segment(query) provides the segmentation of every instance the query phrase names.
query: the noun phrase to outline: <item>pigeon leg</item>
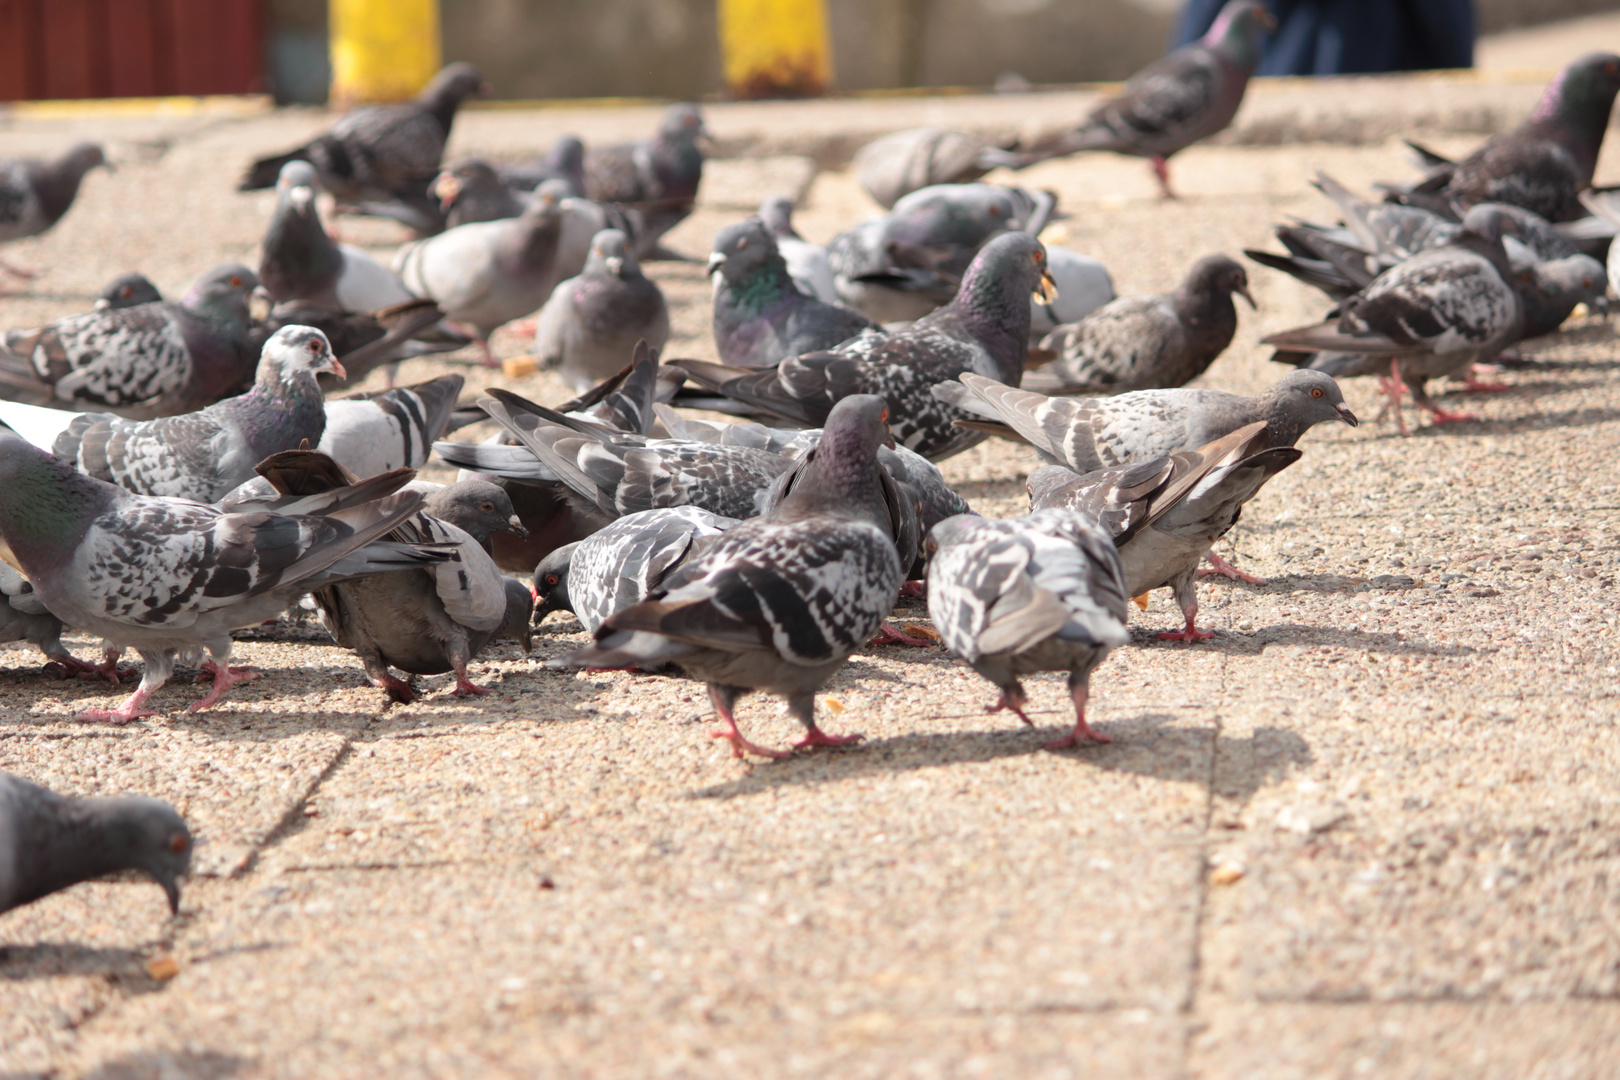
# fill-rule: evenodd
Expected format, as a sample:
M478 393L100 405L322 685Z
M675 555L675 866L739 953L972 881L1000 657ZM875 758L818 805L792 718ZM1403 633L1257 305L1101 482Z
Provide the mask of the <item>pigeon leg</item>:
M384 691L391 701L402 704L408 704L416 700L416 693L409 683L393 676L379 654L362 654L363 666L372 685Z
M15 277L25 280L31 280L37 277L40 271L36 269L22 267L0 258L0 270Z
M250 666L231 667L228 663L221 664L211 659L203 664L203 672L213 674L213 686L205 696L190 706L189 711L197 712L215 705L223 694L236 684L252 681L258 678L261 672Z
M1206 553L1205 558L1210 564L1210 568L1200 568L1197 572L1199 576L1217 574L1233 580L1255 585L1267 585L1267 579L1248 574L1238 570L1213 549Z
M121 725L137 719L158 715L156 710L143 710L141 707L149 696L164 685L172 673L174 658L171 653L143 653L141 653L145 668L142 679L133 693L115 710L92 709L84 710L75 715L75 720L108 722Z
M1150 160L1151 167L1161 189L1161 198L1168 200L1173 200L1177 198L1169 183L1168 165L1167 160L1163 157L1155 155Z
M1089 672L1083 675L1077 672L1070 672L1070 694L1076 710L1076 722L1074 727L1067 735L1045 744L1045 749L1056 750L1083 745L1090 742L1104 743L1113 742L1112 737L1097 731L1089 726L1085 717L1085 709L1089 695Z
M1470 392L1483 393L1505 392L1515 388L1510 384L1486 382L1481 379L1480 375L1487 365L1473 364L1465 371L1464 380L1464 389Z
M1415 383L1412 387L1412 395L1415 403L1431 414L1433 423L1438 424L1471 421L1476 421L1480 419L1476 414L1450 412L1436 405L1429 397L1424 386Z
M1393 410L1400 434L1404 436L1409 435L1401 405L1401 398L1405 388L1399 368L1399 359L1395 358L1391 360L1390 370L1392 374L1382 383L1389 400L1388 408Z
M809 750L821 747L835 748L852 745L859 742L864 737L860 734L832 735L821 730L814 721L814 697L813 693L790 699L788 708L804 724L807 733L803 739L793 744L794 750Z
M898 645L916 647L930 647L935 643L925 638L909 635L892 623L886 620L868 644L873 646L886 645Z
M724 739L730 743L734 757L741 759L748 753L772 759L785 759L791 757L791 753L763 748L751 742L742 735L736 724L733 711L738 692L738 688L709 683L709 691L711 702L725 727L711 732L711 736L718 739Z
M488 688L479 686L470 681L467 672L467 666L472 657L465 636L458 635L449 642L448 656L457 680L457 685L453 692L456 697L482 696L491 692Z
M1001 687L1001 696L996 703L986 711L992 713L1005 709L1014 712L1025 726L1034 727L1033 723L1023 709L1027 704L1027 697L1020 683L1015 680L1010 685Z
M899 596L920 599L926 599L927 593L927 585L925 580L920 579L903 583L899 591Z

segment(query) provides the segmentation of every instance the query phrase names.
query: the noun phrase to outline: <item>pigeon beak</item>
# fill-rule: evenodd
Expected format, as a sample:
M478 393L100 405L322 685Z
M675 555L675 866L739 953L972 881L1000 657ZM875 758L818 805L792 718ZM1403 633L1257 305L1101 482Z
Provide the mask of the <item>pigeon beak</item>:
M1048 268L1043 268L1041 278L1034 295L1043 303L1050 303L1058 298L1058 292L1056 283Z
M1257 305L1246 283L1243 283L1238 285L1234 291L1245 299L1249 304L1252 310L1258 310Z
M712 277L717 271L723 267L727 259L726 254L719 252L712 252L709 258L706 271L706 275Z
M346 379L348 376L345 368L336 357L332 357L326 370L333 374L339 379Z
M313 188L306 185L299 185L288 190L288 198L292 205L300 211L306 211L311 205L315 198L315 192Z
M1351 410L1347 404L1341 403L1335 406L1341 420L1350 426L1355 427L1359 426L1359 420Z
M439 198L441 211L447 212L461 193L461 185L458 179L450 173L444 173L437 178L432 188L432 193Z
M272 298L266 289L261 285L255 287L249 295L248 299L249 313L251 319L256 322L261 322L268 317L274 306Z
M104 297L96 299L93 310L104 310L111 307L111 301Z
M508 519L509 531L517 536L521 539L527 539L529 536L529 532L523 524L518 516L514 514Z
M622 257L616 256L611 256L604 259L604 263L609 273L616 277L620 276L624 261Z
M520 639L525 655L532 653L532 624L525 624Z
M172 914L178 914L181 898L181 890L178 880L171 876L156 879L166 894Z

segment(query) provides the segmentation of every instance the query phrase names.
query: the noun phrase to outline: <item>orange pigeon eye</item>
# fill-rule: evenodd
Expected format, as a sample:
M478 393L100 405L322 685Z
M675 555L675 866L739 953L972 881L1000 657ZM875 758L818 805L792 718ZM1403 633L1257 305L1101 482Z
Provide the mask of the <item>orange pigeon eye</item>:
M494 507L492 503L487 501L480 504L480 511L486 513L490 513L494 512Z
M885 407L882 411L880 418L881 421L886 423L889 419L889 410Z
M189 840L183 833L175 833L169 838L168 846L171 851L176 854L184 852L189 847Z
M239 276L233 276L229 282L232 287L239 287L243 285L243 279Z
M554 574L550 574L545 578L547 586L553 586L557 585L559 581L559 577Z
M1320 388L1314 388L1311 392L1311 397L1319 399L1324 396L1324 391Z
M748 241L745 237L739 240L737 246L737 250L741 251L746 249L748 245Z

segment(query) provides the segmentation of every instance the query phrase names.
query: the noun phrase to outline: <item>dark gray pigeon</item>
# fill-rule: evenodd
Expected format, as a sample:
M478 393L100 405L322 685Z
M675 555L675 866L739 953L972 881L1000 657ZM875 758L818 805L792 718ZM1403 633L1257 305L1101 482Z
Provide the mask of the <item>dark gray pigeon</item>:
M850 394L873 394L883 397L892 411L890 421L899 442L935 462L981 442L982 435L953 425L963 414L932 395L932 388L965 372L976 372L1016 384L1022 376L1027 350L1031 294L1049 285L1044 246L1028 233L1012 232L996 237L977 254L956 296L946 307L893 334L860 336L834 349L790 358L773 369L749 372L689 360L677 363L698 385L762 411L808 427L821 426L835 402Z
M852 165L857 181L874 200L886 208L892 208L899 199L916 190L934 185L968 183L999 167L1019 167L1026 161L1007 147L970 134L931 127L921 127L891 133L868 143L856 152Z
M650 600L615 613L602 626L593 645L557 662L558 666L645 667L672 661L706 684L724 727L714 734L729 741L736 757L749 752L776 759L788 755L751 744L738 729L732 712L737 698L753 689L780 693L807 733L795 748L848 745L860 736L828 736L814 722L814 693L876 632L893 605L904 572L892 539L895 508L875 452L889 439L882 400L867 394L842 399L830 416L812 468L773 513L735 525L703 554L669 577Z
M651 140L586 149L583 165L585 196L595 202L620 204L642 212L648 242L654 242L691 213L702 178L704 155L699 141L709 136L699 105L686 103L669 106Z
M160 290L146 277L136 271L114 278L100 293L94 306L95 310L133 307L141 304L158 302L163 299Z
M396 275L358 247L334 243L320 219L316 204L318 182L315 169L306 161L299 160L286 163L276 184L277 203L262 242L259 277L266 290L276 302L307 300L345 311L370 312L415 299Z
M67 623L119 647L134 647L144 660L145 672L136 692L116 710L87 709L78 718L122 723L153 714L140 706L168 680L180 651L208 650L204 671L215 679L209 694L191 706L193 712L213 704L233 685L257 677L253 668L230 668L231 630L273 619L300 594L341 578L428 565L448 557L448 552L379 540L420 507L421 495L394 492L414 475L406 470L373 478L351 489L238 514L182 500L135 495L85 475L12 433L0 431L0 539L8 549L7 558L29 579L47 609Z
M135 420L188 413L220 400L251 379L259 359L250 342L249 298L259 281L246 267L231 264L215 268L196 282L180 302L150 303L128 308L92 311L38 328L5 332L0 350L0 398L59 408L105 410Z
M430 193L438 200L445 217L445 225L452 228L464 224L518 217L528 201L524 192L516 190L507 183L489 162L474 158L456 162L439 174L430 187Z
M1167 294L1124 297L1112 301L1073 324L1058 327L1041 342L1042 347L1056 351L1059 359L1026 375L1028 388L1050 393L1097 395L1182 386L1204 372L1231 342L1238 321L1232 295L1240 295L1255 307L1244 268L1224 254L1205 256L1194 265L1179 288Z
M584 162L585 148L581 139L572 134L559 137L545 154L535 160L502 166L499 170L500 179L515 190L532 191L548 180L561 180L569 186L570 195L585 196Z
M1010 709L1027 725L1032 723L1024 710L1027 700L1019 676L1041 671L1066 671L1077 718L1070 733L1045 745L1048 750L1113 740L1088 726L1085 715L1091 673L1113 649L1128 642L1125 583L1119 557L1108 535L1087 515L1067 509L1045 509L1014 520L991 520L974 516L949 518L930 532L928 607L944 645L1002 691L994 710Z
M0 159L0 245L42 234L56 224L75 201L81 181L91 168L102 166L112 169L99 144L80 143L54 161ZM0 270L20 278L33 278L37 272L14 266L0 259Z
M325 427L324 398L315 376L322 372L344 373L323 333L313 328L292 326L281 329L266 343L254 386L246 395L230 398L190 414L136 422L106 413L80 413L58 437L51 451L86 474L142 495L169 496L211 504L254 475L254 466L270 454L320 440Z
M538 316L533 352L541 369L555 369L574 392L581 392L625 367L640 340L654 349L662 349L670 333L669 309L661 288L643 274L626 236L616 229L606 229L596 234L583 272L558 284Z
M172 805L144 796L82 798L60 795L14 775L0 772L0 914L83 882L128 869L142 871L164 889L172 913L178 913L181 896L180 880L189 870L193 846L191 833Z
M838 304L835 278L826 248L806 241L797 231L792 221L793 200L786 195L772 195L762 201L757 215L772 236L796 287L803 293L827 304ZM720 249L717 235L716 252Z
M1169 182L1167 160L1182 149L1225 130L1235 116L1260 56L1260 38L1265 31L1276 29L1277 22L1260 0L1229 0L1202 40L1179 48L1130 77L1120 95L1098 104L1080 127L1055 138L1034 143L1025 157L1032 162L1089 150L1105 150L1148 158L1165 198L1175 197Z
M1145 606L1148 591L1168 585L1185 618L1183 630L1160 633L1159 639L1194 642L1212 637L1212 632L1198 630L1196 576L1200 561L1212 553L1212 545L1235 525L1243 507L1269 479L1302 456L1298 448L1270 445L1264 423L1256 421L1201 447L1135 464L1117 466L1080 475L1058 465L1038 469L1028 480L1032 511L1058 507L1081 512L1100 523L1116 545L1122 564L1126 594L1137 597Z
M707 271L714 280L713 333L722 363L734 367L771 367L791 357L832 348L864 332L881 333L878 324L853 310L814 299L797 287L775 239L761 219L752 217L717 232Z

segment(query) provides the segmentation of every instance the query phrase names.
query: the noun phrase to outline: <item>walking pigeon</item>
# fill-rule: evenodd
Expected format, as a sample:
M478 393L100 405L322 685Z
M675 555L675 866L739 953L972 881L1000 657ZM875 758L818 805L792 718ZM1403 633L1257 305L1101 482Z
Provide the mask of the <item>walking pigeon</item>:
M788 273L799 291L826 304L837 304L838 300L833 271L826 249L802 239L792 223L793 200L784 195L774 195L766 198L761 204L758 215L765 227L771 234L787 268ZM717 236L716 251L721 250Z
M994 710L1010 709L1027 725L1033 724L1023 709L1028 702L1018 676L1050 669L1069 672L1069 691L1077 715L1070 733L1045 745L1048 750L1113 740L1088 726L1085 715L1091 673L1113 649L1127 642L1125 584L1119 556L1107 534L1091 519L1077 511L1053 508L1012 520L991 520L974 516L949 518L930 531L928 609L944 645L1002 691Z
M1177 289L1167 294L1123 297L1112 301L1075 323L1058 327L1042 341L1042 347L1058 352L1058 360L1027 375L1028 387L1051 393L1096 395L1182 386L1204 372L1231 342L1238 321L1232 295L1240 295L1254 308L1244 268L1223 254L1200 258Z
M118 276L103 289L94 306L95 310L132 307L142 304L162 301L161 291L147 278L136 271Z
M1026 158L1037 161L1089 150L1105 150L1149 158L1164 198L1175 198L1169 182L1167 159L1182 149L1225 130L1236 114L1259 58L1261 34L1277 28L1277 22L1260 0L1229 0L1202 40L1179 48L1131 76L1120 95L1098 104L1080 127L1057 137L1032 144Z
M189 870L193 846L191 832L172 806L155 798L131 796L93 798L64 796L9 773L0 772L0 914L85 881L126 870L140 870L163 888L172 913L178 913L181 896L180 880Z
M888 209L909 193L928 186L972 182L997 167L1019 167L1028 162L1015 152L973 135L930 127L922 127L890 133L867 144L856 152L852 165L857 181L876 202Z
M955 298L944 308L893 334L861 336L830 350L787 359L775 368L750 373L689 360L677 363L699 385L763 411L806 426L821 426L836 401L849 394L873 394L883 397L892 411L891 424L899 442L934 462L981 442L982 434L952 425L963 414L932 395L931 388L966 372L977 372L1015 384L1022 376L1027 347L1031 292L1049 287L1044 246L1030 234L1015 231L996 237L977 254Z
M587 148L583 162L585 196L597 202L622 204L642 211L649 244L653 243L691 213L702 178L704 156L699 140L709 136L699 106L684 102L667 108L652 139L628 144Z
M394 492L412 477L409 471L387 474L330 495L288 501L279 512L232 513L199 503L137 495L87 476L9 432L0 431L0 536L8 560L29 579L46 608L67 623L119 647L134 647L146 666L140 685L118 709L83 711L78 718L124 723L153 713L140 707L169 678L179 652L206 648L211 658L203 669L214 678L213 688L191 711L212 706L229 687L257 676L251 668L230 668L231 630L273 619L299 594L343 578L426 565L450 557L445 551L377 541L420 507L421 495Z
M666 581L650 600L612 614L599 630L596 643L556 663L563 666L644 667L672 661L706 684L723 726L715 735L728 741L736 757L748 752L778 759L789 755L750 743L739 731L732 711L737 698L753 689L781 694L807 733L795 748L848 745L860 737L827 735L814 719L814 693L874 634L893 605L904 572L893 542L893 491L877 461L876 449L889 440L884 402L869 394L843 398L831 413L813 464L793 491L771 514L740 523Z
M0 349L0 398L67 409L99 409L137 420L191 412L223 398L250 380L259 358L250 343L249 297L258 286L258 279L244 266L232 264L216 268L198 280L180 302L149 303L130 308L97 310L33 329L5 331Z
M395 275L360 248L334 243L320 220L316 204L318 185L315 169L306 161L294 160L283 166L277 185L277 203L262 242L259 279L276 302L304 299L347 311L373 311L412 300L413 296Z
M90 169L100 166L112 169L99 144L80 143L54 161L0 159L0 245L42 234L56 224L75 201L81 182ZM0 270L20 278L32 278L38 272L14 266L0 259Z
M534 354L541 369L555 369L575 392L583 391L624 367L639 341L646 341L652 349L662 349L670 333L670 313L661 288L643 274L624 233L608 228L596 234L584 272L559 284L541 309L535 335Z
M750 218L717 232L707 271L714 281L713 334L722 363L734 367L769 367L795 356L830 349L865 332L881 333L879 325L851 309L814 299L796 287L776 240L760 218Z

